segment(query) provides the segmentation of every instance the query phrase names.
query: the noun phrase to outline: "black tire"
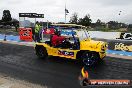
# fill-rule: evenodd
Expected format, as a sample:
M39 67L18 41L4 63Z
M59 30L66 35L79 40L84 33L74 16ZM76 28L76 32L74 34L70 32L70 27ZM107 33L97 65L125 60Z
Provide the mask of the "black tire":
M99 59L98 62L99 65L105 65L105 61L103 59Z
M34 48L36 49L36 55L39 57L37 58L43 59L48 57L47 51L46 48L42 47L38 47Z
M84 54L82 56L83 61L84 65L89 66L91 66L95 64L99 59L99 55L95 52L86 52L88 51L84 52Z

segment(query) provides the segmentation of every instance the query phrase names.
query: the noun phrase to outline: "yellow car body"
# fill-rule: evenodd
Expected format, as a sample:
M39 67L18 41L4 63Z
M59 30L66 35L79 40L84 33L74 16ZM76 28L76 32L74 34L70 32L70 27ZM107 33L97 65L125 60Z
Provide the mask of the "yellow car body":
M106 56L106 51L107 47L106 49L106 43L105 43L101 41L96 41L89 39L87 40L81 41L80 44L80 50L75 50L67 49L55 48L50 46L50 45L43 43L37 43L36 42L35 47L38 46L42 46L46 48L47 52L48 55L51 56L56 56L68 58L73 59L77 59L77 53L80 51L91 51L98 52L100 56L101 60L102 59ZM73 56L69 55L63 55L59 54L59 51L66 51L66 53L73 52L74 52L74 55Z
M98 41L91 40L91 38L89 37L84 39L83 39L79 41L79 47L81 48L77 49L71 49L67 48L69 49L57 48L52 46L48 44L43 42L44 43L36 43L35 45L36 53L38 52L37 49L40 48L44 48L46 51L47 56L54 56L63 57L67 59L75 59L73 60L80 59L84 59L80 56L82 56L84 52L88 52L91 53L91 52L95 54L99 59L102 59L106 56L107 44L106 42Z

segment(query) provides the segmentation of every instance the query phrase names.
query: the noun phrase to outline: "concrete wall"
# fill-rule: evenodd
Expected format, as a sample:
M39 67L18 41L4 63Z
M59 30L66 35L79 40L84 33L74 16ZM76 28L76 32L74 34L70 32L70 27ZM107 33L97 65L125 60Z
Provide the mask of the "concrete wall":
M115 39L120 37L120 32L108 32L94 31L89 31L90 36L91 38L95 38L108 39Z

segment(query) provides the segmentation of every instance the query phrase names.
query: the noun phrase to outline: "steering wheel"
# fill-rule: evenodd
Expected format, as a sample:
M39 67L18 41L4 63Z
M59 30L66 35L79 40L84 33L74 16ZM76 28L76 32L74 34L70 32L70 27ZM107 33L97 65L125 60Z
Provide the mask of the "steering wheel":
M62 48L70 48L71 44L70 44L69 40L66 40L69 38L65 38L65 39L62 43Z

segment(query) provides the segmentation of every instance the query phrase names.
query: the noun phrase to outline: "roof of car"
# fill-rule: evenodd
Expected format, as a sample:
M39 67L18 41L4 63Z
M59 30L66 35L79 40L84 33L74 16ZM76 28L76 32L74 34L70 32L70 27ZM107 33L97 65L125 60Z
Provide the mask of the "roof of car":
M52 24L51 25L56 26L60 26L73 27L85 27L85 26L74 24Z

